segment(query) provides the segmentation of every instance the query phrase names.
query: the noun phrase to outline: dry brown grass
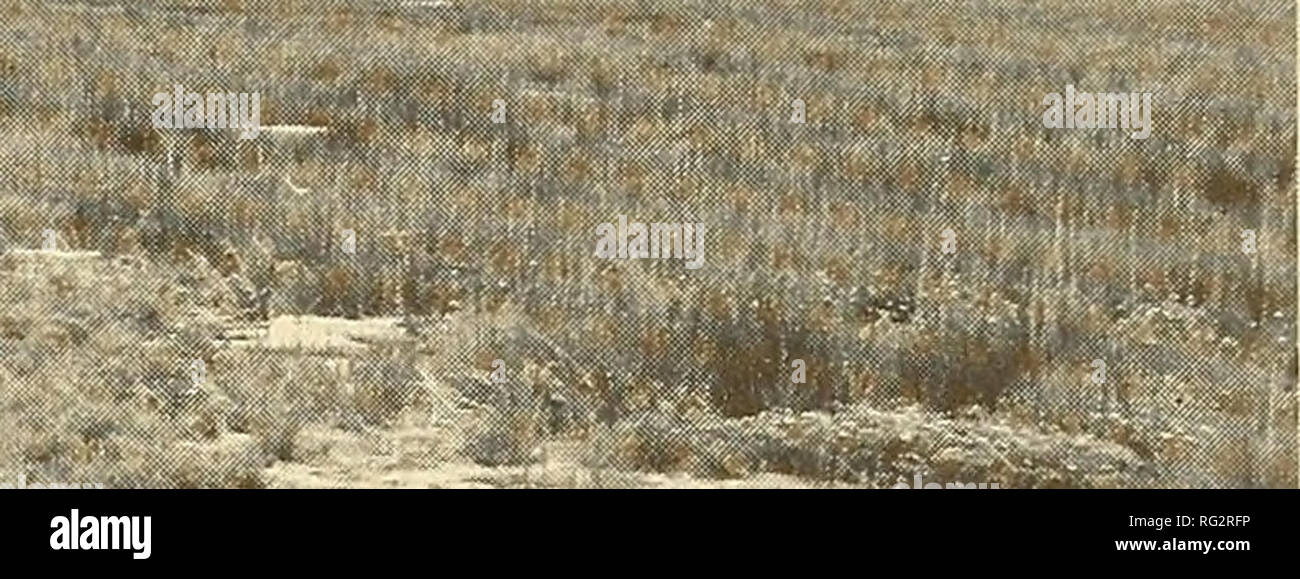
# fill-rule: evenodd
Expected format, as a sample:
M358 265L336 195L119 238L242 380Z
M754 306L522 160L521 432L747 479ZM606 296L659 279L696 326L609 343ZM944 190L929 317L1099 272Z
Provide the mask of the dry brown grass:
M0 75L23 90L0 94L1 224L5 244L29 246L49 226L72 248L141 255L161 265L202 257L226 275L238 270L257 289L274 288L278 311L359 318L405 312L433 318L462 307L491 328L534 327L561 348L588 384L562 379L588 407L580 422L614 424L663 405L676 408L702 399L710 412L737 419L783 408L834 412L840 405L917 403L948 414L975 404L998 413L1028 412L1033 429L1084 431L1137 448L1199 485L1293 486L1295 367L1294 125L1294 87L1291 19L1270 16L1270 5L1217 4L1190 14L1174 3L1083 5L1060 1L993 11L954 6L961 27L922 19L927 3L815 2L774 28L744 2L673 0L645 6L553 0L541 3L483 2L441 18L370 12L360 3L210 3L213 10L144 40L127 14L86 15L10 2L0 33L34 27L51 32L41 45L17 42L0 53ZM238 308L237 299L208 288L160 299L142 279L123 301L78 290L80 275L111 280L122 273L60 271L44 286L6 288L5 344L16 352L6 371L25 389L55 378L32 373L49 357L89 348L108 360L136 341L192 356L200 326L164 338L185 299L218 311ZM213 359L213 377L246 370L276 387L241 393L238 418L266 455L292 459L296 421L254 418L264 404L325 421L315 397L333 398L350 427L383 426L391 409L421 404L401 354L373 361L373 383L341 399L309 359ZM263 123L328 126L328 135L298 151L268 143L261 164L249 144L199 132L181 153L185 177L163 168L163 145L145 129L157 61L176 83L263 92ZM1165 86L1154 139L1143 144L1110 135L1041 131L1032 102L1067 79L1099 88ZM591 226L619 214L710 223L708 266L697 273L645 262L605 263L590 259ZM1218 357L1217 389L1194 386L1218 405L1173 409L1157 394L1172 366L1208 375L1196 353L1226 339L1238 344L1235 353ZM1131 317L1171 295L1194 302L1207 323L1159 336L1160 350L1142 350ZM1133 396L1078 390L1073 370L1113 351L1128 352L1112 374ZM1066 31L1039 25L1041 10L1066 20L1101 9L1109 22L1147 22L1145 31L1100 27ZM1222 435L1190 450L1151 448L1163 434L1206 425ZM1135 58L1100 69L1096 56L1064 46L1130 45ZM29 95L61 93L83 85L90 105L73 110ZM961 232L961 251L950 260L934 253L935 234L947 226ZM287 170L319 196L310 204L282 195L278 183ZM1264 242L1257 257L1242 256L1237 233L1256 228ZM246 16L285 25L272 41L238 22ZM65 56L93 29L99 51L75 63ZM505 426L506 446L531 447L531 427ZM809 383L794 387L786 372L795 357L809 362ZM392 228L416 232L409 246L385 247L380 237ZM497 97L507 101L509 124L493 126L486 115ZM359 232L357 256L336 250L342 228ZM503 338L489 348L546 366L548 354L511 352ZM786 123L795 96L808 104L807 125ZM82 302L115 314L66 319ZM1286 55L1238 69L1243 53ZM267 86L227 86L231 70ZM684 465L671 448L648 465ZM131 369L166 382L173 369ZM214 62L211 71L184 72L184 62ZM1230 10L1251 27L1219 25ZM123 101L137 105L132 116L113 114ZM228 246L239 252L240 266L224 262ZM370 99L364 112L351 101L354 92ZM493 319L523 310L526 321ZM1220 457L1219 446L1251 449ZM338 49L342 36L367 41ZM297 45L297 60L276 47Z

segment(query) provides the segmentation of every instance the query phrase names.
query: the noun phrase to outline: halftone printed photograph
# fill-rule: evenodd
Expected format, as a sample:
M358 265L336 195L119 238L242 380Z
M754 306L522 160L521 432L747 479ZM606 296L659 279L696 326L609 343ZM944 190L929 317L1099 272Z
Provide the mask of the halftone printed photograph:
M1296 3L1292 0L282 0L0 0L0 489L536 489L975 489L1287 489L1297 483ZM103 547L65 507L43 532L52 550ZM1156 518L1125 520L1125 526L1173 525Z

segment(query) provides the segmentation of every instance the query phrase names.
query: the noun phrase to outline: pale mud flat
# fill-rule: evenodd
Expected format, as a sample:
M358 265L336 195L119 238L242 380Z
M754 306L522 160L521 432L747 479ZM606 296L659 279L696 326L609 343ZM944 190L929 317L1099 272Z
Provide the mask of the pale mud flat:
M553 441L545 443L545 459L527 466L483 466L455 454L443 438L447 432L438 428L412 427L383 433L359 434L329 429L305 429L299 436L307 454L301 462L277 462L263 472L268 488L490 489L505 488L650 488L673 489L711 488L861 488L855 485L818 483L783 474L762 473L741 479L718 480L697 478L684 474L661 474L590 468L582 464L582 443L575 441Z
M255 347L278 351L344 355L359 353L367 349L369 344L380 342L393 342L403 340L403 330L399 326L400 318L390 317L359 319L349 319L310 315L274 317L269 323L246 325L233 325L223 335L235 347Z
M101 261L102 255L96 251L47 250L40 249L12 248L0 251L0 278L20 278L26 280L44 280L48 278L51 270L72 267L79 267L83 264L93 264Z
M101 259L102 255L99 251L69 250L52 250L17 248L5 250L5 256L20 261L84 261Z

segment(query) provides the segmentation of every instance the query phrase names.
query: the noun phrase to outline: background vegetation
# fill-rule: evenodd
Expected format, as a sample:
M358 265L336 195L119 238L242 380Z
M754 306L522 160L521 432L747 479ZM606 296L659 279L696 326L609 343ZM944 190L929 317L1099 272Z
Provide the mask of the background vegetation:
M917 471L1018 486L1296 486L1294 5L1283 2L812 2L707 0L394 3L363 1L42 3L0 1L0 231L8 248L38 248L43 228L55 228L68 248L111 255L97 262L7 255L0 301L0 403L10 470L119 486L256 486L274 483L274 464L305 462L303 433L344 432L387 440L448 405L462 408L410 469L465 459L496 468L545 463L560 452L588 475L545 484L634 484L605 471L681 472L712 479L782 472L802 480L886 486ZM244 143L217 131L153 131L150 97L179 83L191 90L260 91L263 124L328 127L318 138L269 134ZM226 347L239 324L298 314L367 319L417 318L411 333L349 353ZM1138 142L1121 131L1044 131L1039 100L1069 83L1089 92L1153 91L1153 136ZM594 225L617 218L707 223L705 268L687 271L680 262L595 260ZM209 387L190 393L185 377L194 356L209 359ZM510 384L487 382L493 358L508 362ZM937 251L944 227L958 233L955 255ZM489 123L492 100L507 101L508 123ZM807 361L807 384L790 383L791 360ZM357 231L357 254L338 251L343 229ZM807 124L788 123L794 98L807 104ZM1092 360L1107 361L1106 384L1089 383ZM1241 230L1258 232L1259 252L1241 252Z

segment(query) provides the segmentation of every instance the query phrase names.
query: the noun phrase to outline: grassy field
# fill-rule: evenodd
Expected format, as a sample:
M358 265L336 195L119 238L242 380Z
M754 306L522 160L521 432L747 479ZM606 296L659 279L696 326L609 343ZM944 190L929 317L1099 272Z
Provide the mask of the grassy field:
M1297 487L1295 4L1284 2L878 2L757 0L381 2L0 2L0 354L0 472L7 479L97 481L113 486L889 486L901 480L1001 481L1003 487ZM177 84L199 91L261 92L261 124L325 127L323 134L238 140L219 131L152 129L150 97ZM1041 99L1069 83L1091 92L1153 92L1153 135L1136 141L1124 131L1043 129ZM594 228L618 218L707 224L704 267L688 271L679 260L598 260ZM38 252L46 228L58 233L60 252ZM356 254L339 250L344 229L356 232ZM795 98L806 104L806 123L789 122ZM940 252L943 229L955 231L956 252ZM492 123L493 100L506 102L507 123ZM1258 251L1242 252L1242 230L1256 232ZM793 360L805 361L806 383L791 383ZM1093 383L1094 360L1106 363L1105 382ZM505 383L492 380L493 360L504 361ZM194 387L193 360L202 360L206 379Z

